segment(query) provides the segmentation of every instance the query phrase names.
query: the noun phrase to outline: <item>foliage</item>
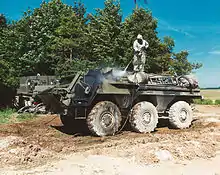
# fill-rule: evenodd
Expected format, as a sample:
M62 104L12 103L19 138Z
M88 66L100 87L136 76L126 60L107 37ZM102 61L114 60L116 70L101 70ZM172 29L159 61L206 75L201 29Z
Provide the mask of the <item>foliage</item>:
M89 47L90 56L88 59L92 61L97 63L98 66L100 64L105 65L114 65L118 63L117 61L122 58L123 54L123 49L121 48L122 46L120 42L120 37L122 22L122 15L120 11L121 11L120 4L118 1L111 0L107 0L106 2L105 0L105 5L104 9L97 9L95 15L90 14L88 17L89 19L88 29L87 34L88 38L88 42L86 44L91 47Z
M18 114L16 118L17 121L19 122L24 121L31 120L37 117L37 115L36 114L26 113L21 113L23 114Z
M6 17L2 14L0 14L0 28L5 27L6 27L7 23Z
M0 113L0 123L5 123L9 122L9 121L12 117L12 113L13 115L15 111L12 109L4 109L6 110L1 110Z
M32 120L32 119L37 117L37 115L28 113L17 114L15 110L10 108L6 108L8 109L0 110L0 124L3 123L19 122L23 121Z
M201 99L198 99L194 100L195 105L196 104L205 105L220 105L220 100L216 100L206 99L199 100Z
M193 69L197 69L201 67L202 65L198 63L194 63L192 64L187 60L188 52L186 51L182 51L178 53L175 53L174 52L173 57L170 67L171 65L171 71L172 73L176 73L178 75L189 74Z
M72 7L68 6L64 4L59 0L54 0L48 3L43 2L40 8L37 8L32 12L27 13L17 24L17 29L19 32L19 45L21 48L19 52L20 53L19 58L21 60L25 63L25 70L22 71L22 74L37 74L35 73L45 74L49 75L54 74L57 63L58 62L56 58L51 56L51 46L53 39L56 34L55 32L57 28L61 26L61 18L64 16L69 16L72 11Z
M151 72L154 68L154 72L158 72L158 61L162 59L158 58L161 56L160 53L160 49L162 45L162 44L157 36L156 27L157 29L157 22L152 16L151 12L141 8L139 10L139 8L134 10L132 14L127 18L125 20L123 27L122 39L124 44L124 48L122 48L126 51L125 53L125 57L129 59L132 59L133 55L133 43L136 38L138 34L142 34L144 39L148 40L149 46L149 47L147 51L147 59L145 67L146 67L146 71Z
M191 63L187 60L188 52L184 51L177 53L174 52L175 43L171 37L165 36L163 40L159 39L157 35L157 21L153 16L151 11L141 8L135 8L130 16L123 18L119 0L106 0L102 9L97 9L95 13L86 15L86 9L82 3L77 2L72 6L64 4L61 0L53 0L49 2L43 2L40 7L33 10L27 10L19 21L8 23L3 15L0 16L1 23L0 28L0 82L6 86L15 87L18 85L18 76L35 75L39 73L42 75L68 75L79 70L89 70L87 69L103 66L114 66L121 67L126 65L133 57L133 43L139 33L149 42L149 47L147 51L147 56L145 68L147 72L157 73L188 74L194 69L201 67L201 64L195 63Z
M194 102L195 104L208 105L213 105L216 104L212 101L214 100L206 99L201 99L203 100L199 99L195 99Z
M15 50L16 50L15 36L14 29L14 24L13 24L6 26L0 30L0 39L1 37L0 44L0 81L3 85L15 87L17 84L17 78L18 72L16 68L17 67L14 61L14 57L16 54Z
M215 104L217 105L220 105L220 100L215 100Z
M0 61L0 81L1 83L9 86L13 86L13 87L17 86L17 78L18 80L17 75L15 70L11 65L10 67L10 63L3 59L1 60Z
M78 71L78 70L82 70L82 67L91 68L89 65L92 65L87 58L88 58L89 54L88 53L88 47L86 47L86 41L87 43L88 39L86 36L86 25L87 19L84 18L86 11L83 4L79 3L75 3L75 4L72 11L72 8L68 15L61 15L60 18L60 25L55 31L55 35L54 35L51 48L52 52L51 56L57 60L58 60L56 68L56 74L59 75L63 75Z

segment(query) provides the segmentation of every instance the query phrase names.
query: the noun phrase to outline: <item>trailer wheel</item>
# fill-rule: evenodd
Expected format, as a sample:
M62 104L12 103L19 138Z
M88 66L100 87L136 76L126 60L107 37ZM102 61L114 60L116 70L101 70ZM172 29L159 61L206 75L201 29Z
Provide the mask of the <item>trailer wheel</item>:
M172 127L178 129L182 129L189 128L192 122L193 118L193 114L192 110L190 106L187 102L183 101L179 101L175 103L170 107L169 114L169 120Z
M102 101L98 103L92 108L92 109L87 118L87 124L90 131L94 134L98 136L104 136L113 135L118 131L121 124L122 119L120 111L118 107L113 103L109 101Z
M152 103L148 102L140 102L135 105L134 106L131 111L129 115L130 122L131 126L136 132L145 133L151 132L154 131L157 126L158 120L158 114L156 108Z

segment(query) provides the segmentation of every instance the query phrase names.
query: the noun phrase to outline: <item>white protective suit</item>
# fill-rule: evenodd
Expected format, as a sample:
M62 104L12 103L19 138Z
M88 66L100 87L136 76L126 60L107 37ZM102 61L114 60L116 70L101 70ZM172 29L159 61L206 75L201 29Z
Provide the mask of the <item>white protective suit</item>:
M137 37L137 40L135 40L133 45L134 53L133 64L135 73L136 72L144 72L144 67L146 60L146 50L149 46L149 43L145 40L143 39L142 35L139 34Z

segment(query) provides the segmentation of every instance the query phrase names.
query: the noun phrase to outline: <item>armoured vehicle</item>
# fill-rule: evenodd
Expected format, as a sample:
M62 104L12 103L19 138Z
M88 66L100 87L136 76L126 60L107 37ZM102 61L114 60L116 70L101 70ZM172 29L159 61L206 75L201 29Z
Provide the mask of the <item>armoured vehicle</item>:
M175 128L183 129L190 127L193 117L192 107L190 106L195 98L201 98L201 96L197 81L189 76L180 76L160 75L143 73L135 73L122 70L110 69L101 69L91 70L84 74L80 72L77 73L70 83L57 85L39 93L38 96L45 105L48 108L55 113L59 114L64 125L71 126L78 120L84 120L87 125L89 130L95 135L100 136L113 135L118 132L125 122L129 121L130 124L134 131L144 133L154 131L157 126L159 118L165 118L169 119L171 125Z
M42 102L36 95L37 94L41 91L44 91L45 89L53 87L59 83L59 80L54 76L42 76L39 75L35 76L28 76L20 77L20 84L18 89L17 90L16 95L16 99L15 106L17 107L18 111L18 113L26 112L35 113L45 113L47 112L45 106ZM37 89L35 88L38 87Z

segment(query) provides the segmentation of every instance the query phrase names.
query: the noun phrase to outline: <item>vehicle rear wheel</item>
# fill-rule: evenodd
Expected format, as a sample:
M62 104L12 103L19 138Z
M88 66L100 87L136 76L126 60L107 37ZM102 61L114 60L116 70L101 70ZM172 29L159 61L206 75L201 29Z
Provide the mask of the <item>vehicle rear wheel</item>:
M130 122L131 126L136 132L145 133L151 132L154 131L157 126L158 120L158 114L156 108L152 103L146 102L140 102L133 106L133 107L129 115Z
M189 128L192 122L193 118L193 114L192 110L190 106L187 102L183 101L179 101L175 103L170 107L169 114L169 119L170 123L173 128L182 129Z
M113 135L118 131L121 124L122 119L120 110L119 109L115 104L109 101L102 101L98 103L92 108L92 109L87 118L87 124L90 131L94 134L98 136L104 136Z

